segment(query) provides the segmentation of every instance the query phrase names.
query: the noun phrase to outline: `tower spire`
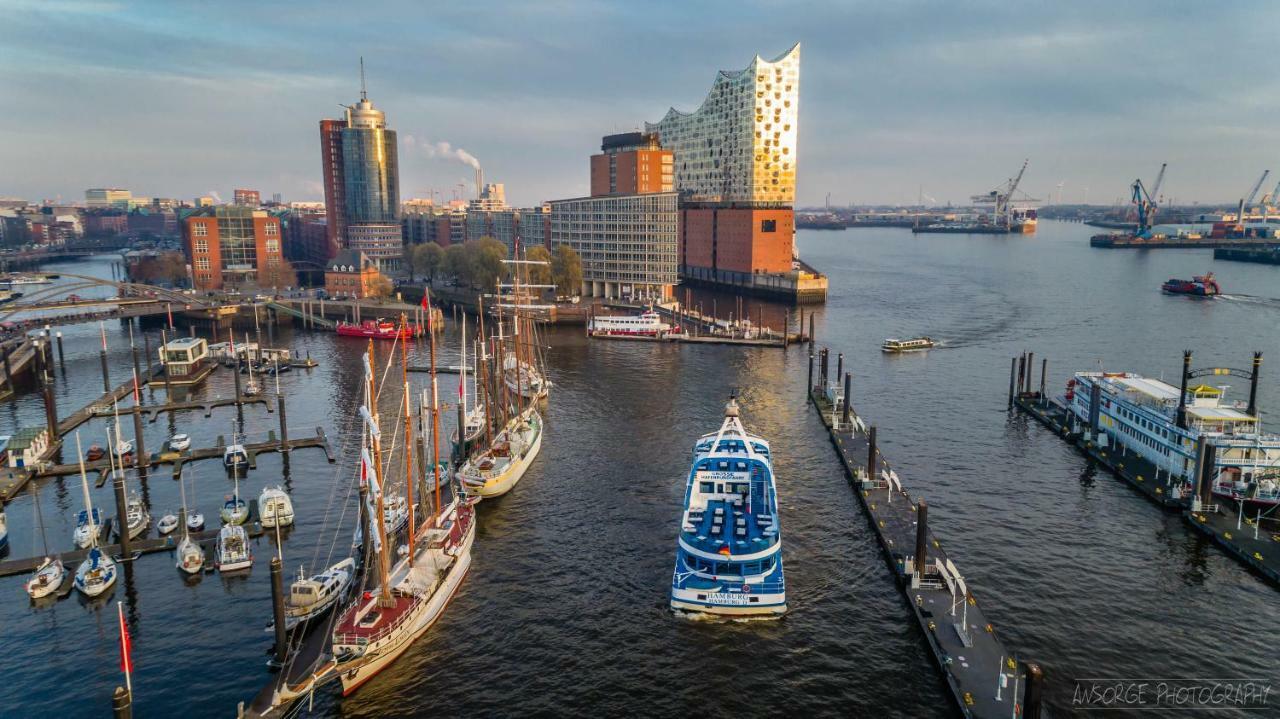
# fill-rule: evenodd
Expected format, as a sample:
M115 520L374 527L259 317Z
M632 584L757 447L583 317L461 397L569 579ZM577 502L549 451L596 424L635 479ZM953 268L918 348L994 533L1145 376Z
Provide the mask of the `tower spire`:
M359 65L360 63L361 96L361 100L367 100L366 84L363 57L360 56Z

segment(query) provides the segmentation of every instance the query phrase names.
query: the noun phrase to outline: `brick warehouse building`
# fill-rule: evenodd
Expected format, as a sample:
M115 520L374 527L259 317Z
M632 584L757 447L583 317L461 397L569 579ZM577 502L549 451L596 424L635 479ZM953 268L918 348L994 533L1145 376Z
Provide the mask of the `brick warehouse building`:
M281 221L264 211L242 206L220 206L202 210L186 218L183 229L186 253L191 266L193 285L197 290L219 290L246 286L269 287L276 286L270 271L283 266Z

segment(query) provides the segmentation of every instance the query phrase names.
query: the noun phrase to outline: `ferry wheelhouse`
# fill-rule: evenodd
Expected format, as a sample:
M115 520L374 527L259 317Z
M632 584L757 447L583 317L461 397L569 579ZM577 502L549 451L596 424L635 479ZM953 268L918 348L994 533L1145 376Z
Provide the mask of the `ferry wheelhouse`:
M670 606L675 610L727 616L781 616L787 609L776 492L768 441L746 432L740 420L737 402L732 398L726 406L724 423L718 432L702 436L693 447L694 460L688 479L671 590Z
M1156 467L1155 482L1170 486L1173 498L1191 496L1201 462L1211 462L1212 492L1217 497L1265 507L1280 505L1280 436L1261 431L1256 404L1256 370L1261 357L1255 359L1254 383L1249 404L1225 400L1226 386L1195 385L1181 389L1163 381L1128 372L1077 372L1068 384L1062 401L1082 427L1095 427L1090 417L1096 414L1097 442L1139 455ZM1227 369L1200 371L1227 375Z

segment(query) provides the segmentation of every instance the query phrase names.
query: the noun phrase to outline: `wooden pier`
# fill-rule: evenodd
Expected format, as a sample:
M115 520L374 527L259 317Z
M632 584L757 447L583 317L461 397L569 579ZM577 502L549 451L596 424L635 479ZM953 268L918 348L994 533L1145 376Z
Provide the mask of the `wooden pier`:
M1021 391L1014 398L1013 407L1035 419L1076 449L1092 463L1104 467L1113 475L1165 510L1179 512L1194 530L1210 539L1225 552L1256 572L1273 586L1280 587L1280 520L1275 517L1253 517L1220 503L1198 501L1196 491L1183 491L1181 479L1166 475L1160 479L1154 465L1135 454L1106 447L1091 440L1084 427L1077 427L1065 408L1037 392Z
M1020 661L1005 645L937 537L927 527L927 504L913 499L876 445L876 427L868 427L845 401L851 383L846 373L843 388L826 380L827 350L823 349L820 375L814 378L812 354L810 360L808 401L817 409L890 568L944 678L956 706L966 718L1040 717L1043 675L1038 663Z

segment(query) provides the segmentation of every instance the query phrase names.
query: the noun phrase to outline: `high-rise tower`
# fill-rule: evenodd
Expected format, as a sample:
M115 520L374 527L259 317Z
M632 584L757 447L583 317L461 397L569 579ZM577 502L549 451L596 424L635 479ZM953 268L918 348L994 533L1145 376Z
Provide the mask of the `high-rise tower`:
M330 243L328 260L342 247L364 252L384 272L392 273L401 269L403 250L399 203L397 141L395 131L386 128L385 114L368 101L361 63L361 97L355 105L347 106L344 120L321 120L321 133L326 203Z

